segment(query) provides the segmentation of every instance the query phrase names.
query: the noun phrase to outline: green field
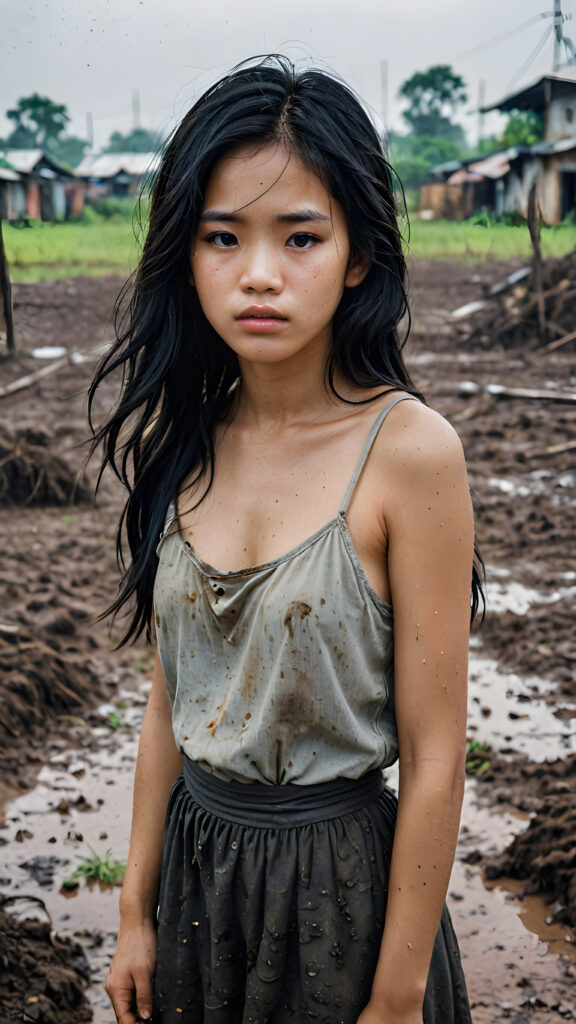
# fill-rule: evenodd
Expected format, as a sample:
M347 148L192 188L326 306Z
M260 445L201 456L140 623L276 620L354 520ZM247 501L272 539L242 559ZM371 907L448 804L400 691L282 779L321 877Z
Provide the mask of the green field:
M135 266L140 255L130 218L106 219L93 216L88 222L48 223L32 222L31 226L3 225L5 246L13 281L33 281L51 278L68 278L81 276L128 275ZM506 260L531 257L531 247L527 227L495 223L486 227L470 222L425 222L413 218L411 225L410 240L407 250L410 257L422 260ZM542 231L542 247L545 256L561 256L576 248L576 223L565 223L555 227L545 227Z
M485 227L473 222L422 221L415 218L411 221L409 251L416 259L449 260L512 260L516 258L531 258L532 249L527 226L512 226L502 223L495 223ZM560 257L576 248L576 223L565 222L560 225L542 228L541 235L542 250L545 257Z
M32 222L32 226L15 226L3 224L3 236L12 280L28 282L54 278L70 278L84 276L128 275L137 263L139 252L130 220L108 220L102 219L89 223L50 223Z

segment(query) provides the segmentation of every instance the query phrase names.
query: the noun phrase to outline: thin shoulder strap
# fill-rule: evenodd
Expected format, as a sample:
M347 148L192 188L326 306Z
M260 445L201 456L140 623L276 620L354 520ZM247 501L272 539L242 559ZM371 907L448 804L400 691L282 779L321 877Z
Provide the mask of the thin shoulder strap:
M177 518L177 512L176 499L172 499L169 504L163 528L159 536L157 548L157 552L168 533L172 524Z
M342 515L346 515L355 488L369 454L380 429L389 412L401 401L409 399L414 400L414 396L407 394L402 394L397 396L381 411L373 425L366 441L343 499L339 512Z

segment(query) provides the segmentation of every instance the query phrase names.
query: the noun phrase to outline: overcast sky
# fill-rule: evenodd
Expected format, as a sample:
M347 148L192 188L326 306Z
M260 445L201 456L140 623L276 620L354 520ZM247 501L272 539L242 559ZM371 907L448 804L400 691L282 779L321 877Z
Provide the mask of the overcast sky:
M256 53L279 51L332 69L348 81L379 117L382 111L381 60L388 60L388 123L401 129L401 106L396 95L400 84L413 73L435 64L452 64L469 86L469 111L464 121L472 142L477 138L477 105L481 78L486 80L486 101L493 101L552 68L552 38L524 73L522 69L552 21L538 18L531 26L525 23L554 6L550 0L267 0L0 0L0 113L11 107L19 98L35 91L67 106L72 119L70 133L86 137L86 112L93 114L96 149L104 144L113 130L129 131L133 123L133 89L139 88L142 126L163 130L172 126L204 88L238 61ZM576 13L576 0L563 0L563 12L570 17ZM500 36L499 44L475 53L469 52ZM576 19L567 23L564 30L576 40ZM0 117L0 135L9 132L11 123ZM486 123L487 131L497 124L493 118Z

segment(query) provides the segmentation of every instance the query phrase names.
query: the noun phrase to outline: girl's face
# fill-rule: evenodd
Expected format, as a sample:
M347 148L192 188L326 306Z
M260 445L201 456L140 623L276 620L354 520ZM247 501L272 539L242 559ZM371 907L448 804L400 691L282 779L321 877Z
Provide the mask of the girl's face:
M242 361L273 364L283 362L304 352L320 349L325 357L332 341L332 320L345 288L360 284L370 266L364 257L350 259L350 247L343 212L316 175L282 147L271 144L265 147L247 146L235 150L216 166L208 185L191 259L191 283L196 289L204 313L212 326Z

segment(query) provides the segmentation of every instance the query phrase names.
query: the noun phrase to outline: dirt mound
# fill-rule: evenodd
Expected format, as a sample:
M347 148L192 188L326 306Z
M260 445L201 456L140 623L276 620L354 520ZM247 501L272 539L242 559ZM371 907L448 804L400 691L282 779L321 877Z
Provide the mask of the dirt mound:
M576 927L576 847L573 842L576 831L576 795L571 792L545 801L540 811L530 824L526 832L516 837L504 853L486 865L485 874L488 880L504 876L527 880L526 893L542 892L550 895L559 902L554 909L554 918Z
M19 920L13 917L0 906L0 958L2 969L0 973L0 1024L33 1024L81 1024L92 1020L92 1012L85 998L84 991L88 983L90 971L80 945L51 934L50 924L35 919ZM3 900L4 906L12 901Z
M78 481L78 475L57 455L50 450L49 437L41 430L25 430L10 434L4 428L0 434L0 505L58 505L78 504L89 500L87 489Z
M553 911L554 919L576 927L576 845L573 840L576 833L576 754L555 762L538 764L516 760L506 762L492 755L490 768L484 773L479 784L480 792L484 789L491 803L512 804L521 810L535 815L525 832L517 836L503 853L492 859L485 865L485 875L488 880L505 876L527 881L526 893L540 893L556 901Z
M542 265L542 293L538 293L534 285L534 273L528 267L512 275L508 280L492 286L486 292L486 303L476 314L476 323L468 340L484 347L523 348L533 348L547 341L551 351L563 347L576 348L576 334L574 330L576 318L576 250L563 258L545 260ZM544 339L540 322L542 316L546 324Z
M24 738L28 741L41 732L45 735L48 726L58 716L75 714L94 703L105 690L104 684L86 658L85 641L79 643L73 618L64 612L54 613L52 622L34 633L24 624L0 624L0 674L3 680L2 690L3 708L0 724L0 758L14 751L14 744Z

